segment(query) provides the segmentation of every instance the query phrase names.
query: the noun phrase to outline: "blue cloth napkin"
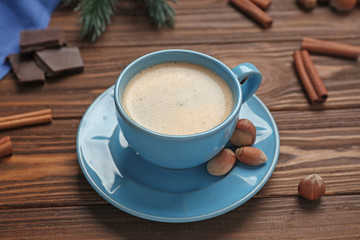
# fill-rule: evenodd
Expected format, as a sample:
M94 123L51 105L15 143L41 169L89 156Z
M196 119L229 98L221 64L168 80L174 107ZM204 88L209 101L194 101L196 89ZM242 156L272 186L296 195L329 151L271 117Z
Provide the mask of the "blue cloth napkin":
M26 29L39 29L47 27L50 19L51 14L58 5L61 0L1 0L0 3L0 80L10 71L10 65L6 59L9 54L17 53L20 51L19 42L20 31Z

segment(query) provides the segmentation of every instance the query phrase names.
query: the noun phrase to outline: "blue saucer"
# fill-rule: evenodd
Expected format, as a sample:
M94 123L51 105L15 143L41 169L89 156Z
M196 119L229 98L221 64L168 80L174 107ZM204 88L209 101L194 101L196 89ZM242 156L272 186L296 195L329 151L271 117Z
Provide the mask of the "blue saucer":
M85 176L94 189L106 200L116 207L130 214L150 220L162 222L192 222L212 218L225 213L243 204L256 194L265 184L270 177L276 165L279 153L279 134L274 120L271 114L261 100L255 96L249 99L242 107L239 118L248 118L255 124L257 131L257 139L254 146L264 151L269 160L264 164L259 166L248 166L238 162L228 175L221 177L212 176L207 172L205 164L190 169L174 170L158 167L142 159L130 148L117 123L113 95L114 87L110 87L94 101L82 118L78 129L77 140L77 151L79 163Z

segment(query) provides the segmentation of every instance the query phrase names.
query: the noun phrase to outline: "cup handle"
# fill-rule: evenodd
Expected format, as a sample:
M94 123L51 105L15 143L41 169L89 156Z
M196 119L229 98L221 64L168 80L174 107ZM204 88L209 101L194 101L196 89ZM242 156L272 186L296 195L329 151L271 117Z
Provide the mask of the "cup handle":
M242 91L242 101L243 103L247 101L256 91L259 87L261 83L262 79L262 76L260 72L253 64L249 63L242 63L233 68L232 70L235 75L240 82ZM248 77L244 83L243 80Z

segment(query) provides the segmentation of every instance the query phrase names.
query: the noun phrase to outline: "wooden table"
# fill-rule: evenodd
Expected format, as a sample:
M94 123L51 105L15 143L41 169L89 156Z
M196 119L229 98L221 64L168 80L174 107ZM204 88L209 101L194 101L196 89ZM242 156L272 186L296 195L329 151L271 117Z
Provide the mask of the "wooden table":
M50 124L2 131L1 135L11 135L14 148L14 155L0 159L0 239L353 239L360 239L360 63L352 60L316 55L312 55L315 64L329 91L329 100L320 107L314 107L309 104L293 67L292 52L300 48L301 38L306 36L331 40L360 46L360 7L346 15L336 14L327 7L317 7L313 12L303 12L293 0L275 0L268 13L274 18L273 28L264 31L242 14L227 4L226 0L180 0L176 7L177 13L175 29L158 30L151 27L141 11L131 4L124 5L99 41L94 44L81 42L78 31L77 20L73 11L59 9L52 15L50 27L60 26L65 30L70 46L79 46L85 63L85 73L57 78L40 87L22 87L18 85L13 73L9 73L0 83L0 115L8 115L51 107L55 120ZM125 66L140 56L153 51L167 48L184 48L206 53L215 57L232 67L242 62L253 62L263 74L263 82L257 94L271 111L278 125L281 143L279 160L273 175L265 186L257 195L240 207L219 217L200 222L180 224L159 223L141 219L120 211L101 198L89 185L79 167L75 148L77 128L80 120L87 108L101 93L114 84L119 74ZM297 195L297 184L301 178L312 173L319 173L326 182L326 195L318 202L306 201Z

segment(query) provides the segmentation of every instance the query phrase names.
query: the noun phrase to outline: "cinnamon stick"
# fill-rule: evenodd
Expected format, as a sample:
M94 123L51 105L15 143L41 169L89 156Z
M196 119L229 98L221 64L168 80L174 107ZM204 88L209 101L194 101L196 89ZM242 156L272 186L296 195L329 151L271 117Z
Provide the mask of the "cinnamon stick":
M9 136L7 136L0 139L0 157L2 157L12 154L12 144Z
M309 77L316 92L320 99L320 101L324 101L326 100L328 96L328 92L322 80L319 75L311 58L308 51L306 50L302 50L301 52L304 65Z
M305 37L307 38L303 38L302 45L302 49L311 52L327 55L343 57L355 59L355 60L359 58L360 52L360 47L356 46L329 41L320 40L318 39L309 38Z
M30 117L42 115L51 114L51 109L46 109L42 110L36 111L26 113L18 114L4 117L0 117L0 122L2 122L17 119L28 117Z
M260 25L264 28L268 28L272 26L273 19L254 3L250 0L230 0L230 3L238 9L253 19Z
M296 67L298 74L306 92L309 99L312 104L320 103L320 100L318 95L317 95L305 68L301 52L298 50L299 51L295 51L293 55L295 67Z
M51 109L47 110L33 112L22 114L20 114L4 117L0 119L0 130L10 129L13 128L25 126L34 125L44 123L48 123L52 121Z
M272 0L251 0L251 1L264 10L267 10L270 6L272 2Z

